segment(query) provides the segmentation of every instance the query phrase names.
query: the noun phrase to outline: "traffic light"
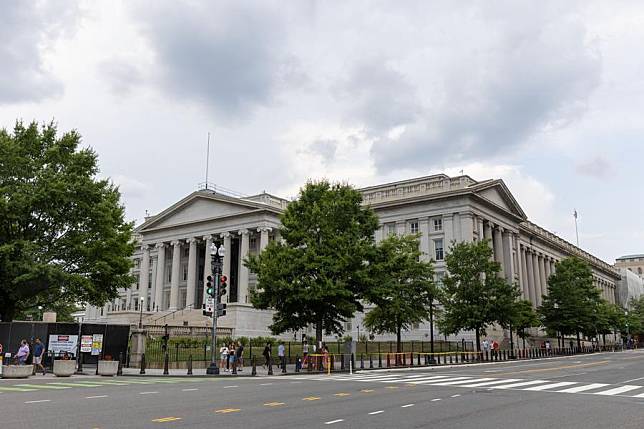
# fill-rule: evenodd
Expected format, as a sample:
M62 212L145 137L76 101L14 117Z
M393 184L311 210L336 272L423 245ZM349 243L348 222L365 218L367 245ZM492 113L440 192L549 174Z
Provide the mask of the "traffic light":
M207 275L206 292L209 296L214 297L215 295L215 289L213 283L213 277L209 275L208 277Z
M220 297L226 294L227 282L227 278L225 275L221 275L220 278L219 293L219 297Z
M227 304L223 303L219 303L218 305L217 303L217 317L225 316L226 314L226 308Z

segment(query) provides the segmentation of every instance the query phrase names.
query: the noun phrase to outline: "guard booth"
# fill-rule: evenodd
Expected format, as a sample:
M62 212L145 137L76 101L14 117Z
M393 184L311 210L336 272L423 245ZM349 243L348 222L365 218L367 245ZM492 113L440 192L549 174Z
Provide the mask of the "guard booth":
M0 322L0 343L3 347L3 354L9 353L13 356L16 354L22 340L27 340L31 349L36 338L40 338L45 348L44 364L51 367L53 358L61 358L66 354L71 359L76 359L80 346L82 364L96 365L99 359L118 360L120 355L125 359L127 354L130 325L100 324L54 323L31 321L15 321L13 322ZM31 352L27 364L30 364L33 356ZM10 363L5 360L4 364Z

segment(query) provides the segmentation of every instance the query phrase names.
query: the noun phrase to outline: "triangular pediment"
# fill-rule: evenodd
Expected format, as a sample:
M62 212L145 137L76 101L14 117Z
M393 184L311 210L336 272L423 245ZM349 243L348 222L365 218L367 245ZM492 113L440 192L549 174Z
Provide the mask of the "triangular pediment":
M258 204L250 201L213 194L205 194L197 192L185 198L147 221L137 229L141 232L151 229L165 228L188 223L203 221L215 218L219 218L244 214L253 211L264 208L262 204Z
M523 219L527 219L527 216L502 180L493 180L495 181L484 182L473 186L475 194L479 197L498 207Z

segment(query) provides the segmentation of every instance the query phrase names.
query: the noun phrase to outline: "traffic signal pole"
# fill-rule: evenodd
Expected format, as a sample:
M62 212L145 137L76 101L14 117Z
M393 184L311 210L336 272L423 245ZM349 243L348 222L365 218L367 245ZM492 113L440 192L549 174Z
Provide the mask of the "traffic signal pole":
M211 270L214 275L214 295L215 307L212 312L212 327L211 350L211 362L205 373L209 375L219 375L219 368L217 364L216 357L217 322L218 314L216 307L216 303L218 302L218 296L219 292L222 263L223 256L219 256L217 246L213 243L211 250Z

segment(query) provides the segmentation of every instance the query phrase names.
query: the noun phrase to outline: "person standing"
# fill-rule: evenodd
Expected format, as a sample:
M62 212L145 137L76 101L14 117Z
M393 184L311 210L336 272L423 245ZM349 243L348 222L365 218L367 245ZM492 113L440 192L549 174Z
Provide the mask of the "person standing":
M278 355L281 369L284 370L286 366L285 353L285 349L284 342L280 340L280 343L278 347Z
M240 342L242 341L238 341L236 351L236 359L239 371L243 371L243 352L244 348L242 343Z
M229 371L233 371L235 367L236 363L236 354L235 343L230 343L229 348L228 361L228 365Z
M303 355L303 361L302 365L304 368L307 364L309 351L309 346L307 340L305 339L303 343L302 349Z
M41 369L44 376L46 374L46 370L42 363L42 361L44 350L44 346L39 338L36 338L33 348L33 354L34 374L35 374L37 367Z
M18 361L18 365L25 365L30 352L29 351L29 347L26 340L24 339L23 339L16 355L16 357Z
M264 356L265 360L265 365L262 365L267 368L271 367L270 366L271 354L271 344L269 343L267 343L263 351L262 355Z
M227 360L228 362L228 355L229 351L227 346L224 343L220 349L220 369L226 371L227 371L226 366Z

